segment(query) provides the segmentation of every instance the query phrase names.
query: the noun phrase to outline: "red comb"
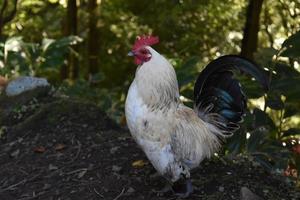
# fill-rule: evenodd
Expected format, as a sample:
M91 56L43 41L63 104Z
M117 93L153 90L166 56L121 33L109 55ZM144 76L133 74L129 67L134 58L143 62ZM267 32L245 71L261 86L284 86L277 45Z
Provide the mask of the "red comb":
M138 36L134 44L132 49L135 50L141 47L142 46L150 46L158 43L159 42L159 38L154 36Z

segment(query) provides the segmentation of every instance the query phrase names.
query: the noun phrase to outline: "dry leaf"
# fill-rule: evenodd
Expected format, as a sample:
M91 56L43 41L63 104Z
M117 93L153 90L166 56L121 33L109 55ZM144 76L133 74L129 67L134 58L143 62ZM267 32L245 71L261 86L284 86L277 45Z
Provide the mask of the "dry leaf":
M16 156L17 158L20 152L20 150L18 149L16 150L10 154L12 158L13 156L15 158Z
M60 143L56 145L55 148L56 151L60 151L66 148L66 145Z
M126 126L127 122L126 124L126 119L125 115L122 115L120 119L120 125L122 126Z
M296 145L292 148L295 153L300 154L300 144L298 144Z
M57 170L58 168L58 167L52 164L49 164L49 168L48 166L49 170Z
M86 174L87 170L83 170L78 174L78 178L81 178Z
M41 146L38 146L33 149L35 151L33 152L40 153L44 153L46 151L45 147Z
M0 75L0 87L5 87L7 84L8 80L4 77Z
M143 160L136 160L138 161L134 161L132 164L133 167L135 168L139 168L143 167L148 163Z

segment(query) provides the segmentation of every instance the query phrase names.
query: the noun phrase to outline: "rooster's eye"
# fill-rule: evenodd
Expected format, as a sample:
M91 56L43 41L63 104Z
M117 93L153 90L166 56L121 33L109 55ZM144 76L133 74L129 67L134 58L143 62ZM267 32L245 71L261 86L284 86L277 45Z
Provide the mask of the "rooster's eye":
M147 50L143 49L139 52L141 52L141 54L147 54L148 53Z

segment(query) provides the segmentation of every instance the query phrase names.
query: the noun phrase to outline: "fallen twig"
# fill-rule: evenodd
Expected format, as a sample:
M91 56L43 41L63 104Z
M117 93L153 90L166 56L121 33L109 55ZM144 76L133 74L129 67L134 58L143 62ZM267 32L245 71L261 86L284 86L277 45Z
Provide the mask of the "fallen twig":
M15 184L11 185L6 188L0 190L0 193L8 190L11 190L17 186L23 184L27 182L27 179L23 179L23 180Z
M83 171L87 171L89 169L85 168L79 168L81 169L77 169L63 174L69 175L79 172Z
M99 196L102 198L104 198L104 196L97 191L96 188L93 188L94 192Z
M125 188L123 188L121 192L118 196L113 199L113 200L117 200L118 199L124 194Z
M43 171L41 171L34 176L28 179L26 178L19 182L15 184L9 186L3 189L0 189L0 193L8 190L13 190L13 188L15 188L17 186L33 180L38 177L41 173Z
M69 164L73 162L77 159L79 155L81 150L81 146L82 146L80 142L77 140L76 140L78 145L78 149L74 158L70 161L63 163L65 164Z
M42 191L37 194L33 194L33 196L25 197L18 199L19 200L28 200L35 199L46 193L46 191Z

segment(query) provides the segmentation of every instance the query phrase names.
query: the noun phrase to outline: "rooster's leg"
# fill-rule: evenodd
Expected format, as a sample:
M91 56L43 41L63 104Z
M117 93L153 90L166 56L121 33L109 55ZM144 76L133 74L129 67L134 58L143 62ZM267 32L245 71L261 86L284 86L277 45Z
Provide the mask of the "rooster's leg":
M185 198L189 197L192 193L193 192L193 188L192 183L190 179L185 179L185 183L183 185L179 183L180 184L175 184L173 187L173 188L175 195L181 198Z
M160 190L154 190L155 193L159 196L165 196L165 195L174 193L173 189L170 183L168 181L165 186Z

